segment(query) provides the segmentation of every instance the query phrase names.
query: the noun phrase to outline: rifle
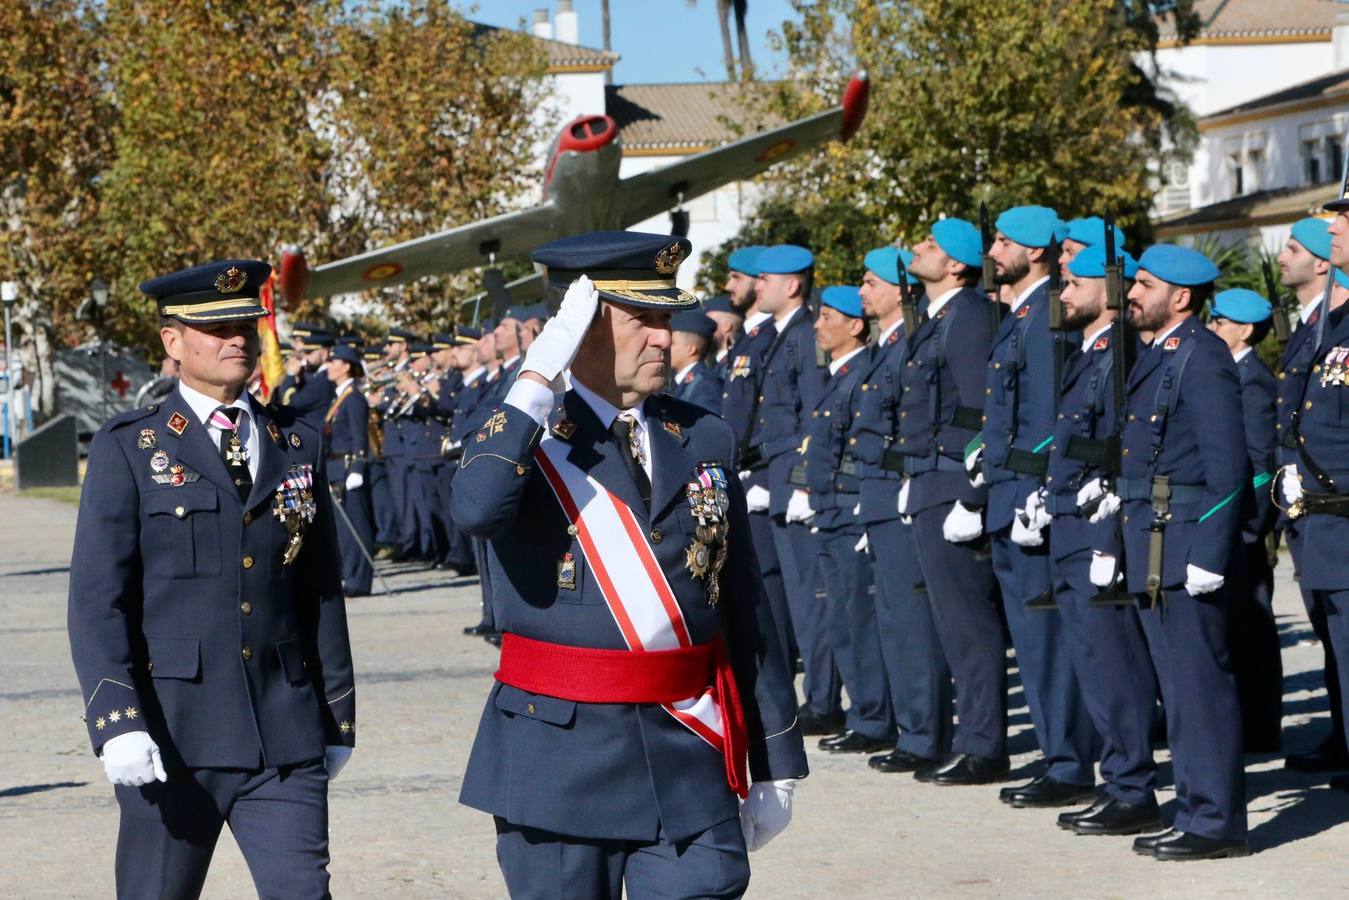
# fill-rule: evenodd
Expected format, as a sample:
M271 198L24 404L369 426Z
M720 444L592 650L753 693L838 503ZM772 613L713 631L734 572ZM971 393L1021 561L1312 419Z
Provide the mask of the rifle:
M1285 300L1280 294L1273 271L1273 266L1268 259L1261 265L1268 296L1272 306L1272 322L1274 335L1281 349L1287 344L1291 336L1288 312Z
M1050 267L1048 287L1049 298L1048 315L1048 325L1053 346L1053 422L1057 423L1059 416L1059 402L1062 385L1062 374L1065 362L1066 338L1064 333L1065 309L1061 299L1062 283L1059 246L1055 242L1046 249ZM1024 606L1028 610L1053 610L1057 607L1052 586L1042 594L1026 602Z
M993 233L988 210L986 203L981 201L979 215L982 251L982 288L991 303L990 312L994 332L1001 323L1004 308L1000 298L1000 289L996 283L995 266L990 254L993 241Z
M912 289L908 282L908 277L902 256L899 260L899 284L901 299L901 309L905 334L905 337L911 341L920 324L917 299L913 294Z

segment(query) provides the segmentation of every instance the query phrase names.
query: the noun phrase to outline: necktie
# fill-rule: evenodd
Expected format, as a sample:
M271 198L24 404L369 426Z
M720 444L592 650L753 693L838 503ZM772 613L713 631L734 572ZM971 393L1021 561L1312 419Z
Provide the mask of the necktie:
M252 479L247 462L247 456L239 433L238 418L242 411L237 407L222 407L211 414L210 423L221 431L220 444L220 452L233 479L241 501L246 501L252 489Z
M622 414L615 419L610 429L618 444L620 457L623 461L636 486L643 501L649 508L651 496L651 485L642 463L643 455L635 420L629 414Z

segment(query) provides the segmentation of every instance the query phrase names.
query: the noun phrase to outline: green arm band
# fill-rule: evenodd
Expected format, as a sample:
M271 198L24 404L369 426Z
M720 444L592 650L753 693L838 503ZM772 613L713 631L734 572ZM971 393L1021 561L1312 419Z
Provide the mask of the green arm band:
M1047 437L1031 451L1034 453L1039 453L1047 447L1053 440L1053 434Z
M1224 499L1199 518L1198 522L1202 523L1207 519L1220 510L1240 494L1241 488L1235 490Z
M1253 477L1252 482L1253 488L1258 489L1271 482L1274 477L1274 473L1268 472L1263 472Z
M975 436L966 446L964 452L964 458L968 459L971 455L984 446L982 434L975 434Z

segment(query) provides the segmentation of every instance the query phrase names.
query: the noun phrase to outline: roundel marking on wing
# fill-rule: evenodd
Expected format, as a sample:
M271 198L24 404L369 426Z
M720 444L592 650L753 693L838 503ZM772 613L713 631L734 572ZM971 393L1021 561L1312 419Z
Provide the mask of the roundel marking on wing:
M367 281L382 281L397 275L403 271L403 265L392 262L386 262L373 265L362 273L361 278Z

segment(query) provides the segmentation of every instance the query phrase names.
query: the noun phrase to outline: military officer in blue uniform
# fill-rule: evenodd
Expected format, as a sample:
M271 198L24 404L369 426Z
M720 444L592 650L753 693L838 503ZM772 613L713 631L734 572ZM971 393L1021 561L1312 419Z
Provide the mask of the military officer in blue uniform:
M315 329L296 338L294 344L300 364L293 375L288 375L289 385L284 381L278 393L279 403L293 408L311 427L318 429L333 398L333 384L326 374L327 360L335 342L331 334Z
M750 245L733 250L728 257L728 275L723 287L733 308L747 319L757 310L757 281L760 271L757 262L759 256L766 247L759 245Z
M679 399L695 404L715 414L721 414L724 379L721 369L708 362L717 324L700 309L680 311L671 320L672 335L671 362L673 374L671 393Z
M414 556L416 535L407 531L408 482L409 464L404 430L405 422L395 414L395 406L400 404L401 393L397 382L408 370L411 364L410 349L412 343L419 340L416 334L406 329L392 328L385 337L386 358L389 363L389 375L395 379L384 387L379 402L375 405L381 415L382 451L388 473L388 481L397 518L397 548L392 558L396 560Z
M746 850L757 848L788 825L793 786L807 771L789 671L757 620L770 614L759 587L741 489L734 476L735 434L717 416L658 392L667 379L670 313L695 306L697 299L675 287L674 272L690 248L686 239L626 232L606 232L566 238L540 248L532 258L547 267L550 289L567 291L559 309L533 345L508 396L467 443L453 498L455 521L487 540L498 621L504 633L501 659L464 778L461 802L495 815L498 859L512 897L556 896L561 884L578 897L632 896L741 896L750 878Z
M443 521L437 515L436 500L439 490L439 470L444 461L441 449L443 430L438 422L429 415L431 395L428 385L440 377L431 357L436 347L429 341L415 341L409 347L410 364L408 372L399 383L401 394L393 412L400 423L406 472L406 490L403 526L404 533L412 536L410 555L431 565L441 558L448 544Z
M115 788L121 816L116 858L119 897L198 897L222 826L228 822L262 897L328 897L327 789L355 745L354 683L332 518L320 435L288 409L271 409L253 401L244 389L259 357L256 319L267 314L256 298L271 269L262 261L226 260L151 279L140 288L158 302L164 351L181 364L181 384L161 403L116 415L93 437L76 531L68 610L69 635L90 740Z
M847 461L856 467L860 481L859 523L865 530L866 546L861 552L869 558L875 589L875 619L898 739L890 752L870 758L869 766L886 773L912 772L936 765L950 753L953 732L951 674L935 629L911 525L898 510L904 458L891 450L901 427L901 373L909 351L908 328L901 302L900 278L907 279L911 305L908 314L916 330L923 312L922 283L906 270L913 253L889 246L869 251L864 260L866 270L859 293L864 312L876 321L879 331L877 345L854 387L856 407L847 427Z
M871 569L859 548L865 532L855 511L860 503L860 480L856 462L848 453L848 428L860 403L859 379L870 362L867 327L857 287L831 285L821 293L821 308L814 325L817 343L829 359L829 378L808 419L798 464L792 468L791 482L795 490L789 500L785 519L808 526L826 595L822 632L851 701L841 733L820 741L820 748L836 753L871 752L894 747L895 728L879 637Z
M457 575L473 574L477 571L470 538L454 526L449 514L453 477L457 469L457 455L451 461L455 417L460 407L460 396L468 390L480 390L480 368L476 358L476 345L482 334L477 328L455 325L451 332L435 336L448 346L441 380L429 386L434 396L430 412L442 426L440 453L448 461L439 469L438 509L442 515L447 534L447 547L443 560L443 566ZM475 373L473 388L469 385L468 374Z
M369 453L369 407L355 382L363 376L363 363L360 352L351 346L337 346L328 360L326 372L335 385L335 397L324 417L323 435L331 495L342 505L351 527L339 521L336 529L341 558L342 580L346 597L366 596L370 593L373 572L368 555L373 544L372 512L367 484Z
M993 339L987 370L981 449L970 455L989 487L985 526L991 540L992 560L1015 653L1022 686L1046 765L1044 772L1025 785L1004 789L1000 798L1018 808L1069 805L1093 800L1097 739L1076 678L1059 613L1054 609L1028 609L1028 605L1047 602L1052 596L1049 555L1044 532L1027 529L1017 514L1043 485L1056 417L1056 377L1069 335L1049 328L1049 283L1063 224L1054 210L1039 205L1010 208L998 217L992 249L997 281L1009 289L1014 298Z
M955 683L958 722L950 754L937 765L915 770L916 779L944 785L984 784L1004 779L1010 768L1006 750L1007 692L1004 640L996 583L982 532L981 512L987 501L987 486L974 486L964 469L963 454L979 433L992 324L987 299L977 288L982 258L980 231L966 220L948 217L934 224L928 237L914 247L909 271L924 283L928 316L910 339L901 370L899 429L891 445L905 476L896 500L898 512L912 519L919 561L936 630Z
M1151 737L1159 692L1137 608L1127 597L1115 606L1094 602L1101 592L1089 579L1093 548L1116 542L1117 522L1106 515L1093 522L1079 507L1079 494L1108 476L1107 446L1118 430L1117 379L1128 375L1116 372L1117 313L1106 305L1107 276L1105 248L1099 244L1080 248L1070 264L1062 294L1066 328L1081 335L1081 345L1063 365L1057 420L1044 490L1027 511L1034 526L1052 516L1049 538L1055 600L1085 704L1102 739L1100 766L1104 786L1100 799L1086 808L1059 815L1058 826L1082 835L1124 835L1163 829L1156 797L1157 776ZM1136 262L1122 250L1118 254L1126 280L1136 275ZM1138 340L1129 332L1125 340Z
M1190 248L1158 243L1140 256L1137 278L1128 295L1130 321L1140 331L1154 336L1128 376L1121 474L1113 490L1100 500L1101 508L1122 516L1124 584L1143 606L1141 620L1165 706L1178 803L1171 831L1135 840L1134 851L1168 861L1244 856L1248 851L1240 708L1228 648L1229 587L1224 578L1233 552L1239 552L1243 493L1250 490L1250 468L1243 429L1239 378L1229 350L1218 337L1204 328L1198 316L1220 271L1206 256ZM1117 574L1114 543L1100 544L1089 574L1097 587L1110 587Z
M716 328L714 332L712 352L710 361L717 366L724 379L726 362L731 349L743 332L744 315L732 305L729 295L723 294L707 299L703 305L703 312L714 321Z
M1099 215L1070 220L1066 224L1065 235L1061 243L1059 259L1063 274L1067 275L1069 266L1077 254L1088 247L1095 246L1105 248L1106 223ZM1126 239L1122 231L1116 226L1112 225L1115 248L1124 251Z

